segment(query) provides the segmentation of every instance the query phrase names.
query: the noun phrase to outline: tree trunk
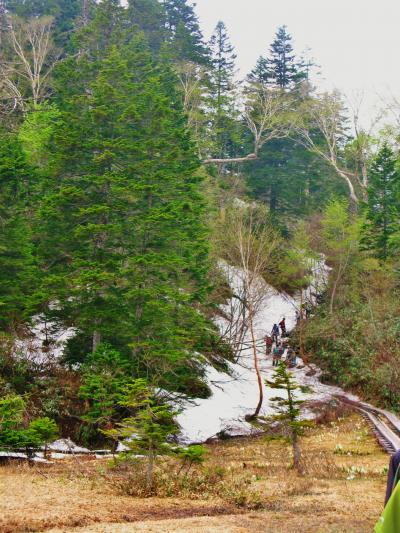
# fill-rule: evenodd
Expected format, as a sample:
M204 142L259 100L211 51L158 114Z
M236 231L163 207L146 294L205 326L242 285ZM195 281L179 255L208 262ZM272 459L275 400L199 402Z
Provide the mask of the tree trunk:
M333 166L339 175L346 181L349 191L349 196L351 200L353 209L357 210L359 202L359 200L356 194L354 186L349 176L344 172L333 162Z
M146 484L147 490L151 493L153 489L153 484L154 464L154 458L155 460L154 452L152 448L150 448L148 458L148 462L146 476Z
M296 470L300 475L304 475L304 470L301 463L301 453L298 441L298 437L295 431L293 429L292 431L292 437L293 459L293 465Z
M87 26L89 22L89 0L83 0L82 11L82 20L83 26Z
M269 199L270 209L271 213L276 213L277 209L277 191L276 184L274 183L272 183L270 187L270 201Z
M246 156L242 157L232 158L212 158L204 160L203 159L203 164L209 165L210 164L215 164L220 165L234 163L241 163L249 161L253 161L257 159L257 155L255 153L251 153Z
M253 353L254 367L256 372L258 385L259 389L259 399L258 404L254 413L250 418L255 419L259 414L262 406L263 400L263 385L261 373L259 368L257 350L257 346L254 331L253 317L251 315L250 320L250 328L252 343Z
M101 342L101 334L99 331L95 331L93 332L92 347L92 352L94 353Z
M335 281L333 286L330 301L330 312L331 316L333 314L335 298L336 298L337 287L339 282L339 276L338 276Z
M300 354L300 355L304 362L304 358L303 337L303 291L301 288L300 303L300 312L299 333Z

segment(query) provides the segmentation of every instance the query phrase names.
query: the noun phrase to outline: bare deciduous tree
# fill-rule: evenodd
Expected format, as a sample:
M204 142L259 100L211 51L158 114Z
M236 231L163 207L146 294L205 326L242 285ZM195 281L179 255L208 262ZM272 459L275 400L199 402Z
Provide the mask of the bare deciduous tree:
M343 101L340 93L336 91L332 93L325 93L306 102L303 107L303 113L299 113L296 121L294 130L299 140L306 148L320 157L335 169L338 175L346 181L351 199L356 205L359 201L353 182L354 174L347 169L340 156L344 145L344 141L346 134L344 128L345 111ZM317 133L321 134L323 139L323 143L321 143Z
M226 214L225 221L226 228L220 232L221 237L220 248L221 255L226 262L234 267L235 280L232 286L234 293L234 299L240 302L238 320L243 321L241 325L235 324L235 328L239 331L242 338L247 330L250 336L250 343L254 368L256 374L259 391L259 400L252 418L259 416L263 401L263 382L260 370L255 327L255 318L265 304L265 299L270 290L263 277L270 267L271 257L279 242L279 238L276 232L265 223L266 215L264 209L256 205L250 205L240 206L236 205Z
M243 118L253 136L254 142L254 152L242 157L221 159L217 158L210 158L203 161L204 164L218 164L241 163L257 159L259 151L269 140L287 137L291 129L291 121L287 118L290 116L292 105L292 100L287 94L280 90L273 90L260 85L247 91L247 95L244 109Z
M58 52L52 40L53 17L35 18L25 22L17 17L6 16L6 27L3 32L2 49L0 53L0 91L1 97L6 107L19 108L24 112L29 102L36 106L48 96L50 76L59 58Z
M360 126L360 111L362 100L359 96L351 105L352 114L351 118L353 133L353 141L348 143L349 138L346 126L347 112L343 97L338 90L331 93L324 93L306 102L301 111L295 118L292 131L296 134L296 139L300 142L309 150L327 162L346 183L349 190L349 197L354 204L358 204L361 198L366 200L368 185L368 161L370 156L372 143L372 130L376 123L375 120L368 131ZM321 144L318 132L322 137L323 142Z
M176 70L180 84L181 91L183 96L183 107L187 117L189 127L197 144L199 152L200 159L202 159L202 153L206 148L205 144L207 136L205 132L207 128L206 103L206 73L204 67L191 62L182 62L176 65Z

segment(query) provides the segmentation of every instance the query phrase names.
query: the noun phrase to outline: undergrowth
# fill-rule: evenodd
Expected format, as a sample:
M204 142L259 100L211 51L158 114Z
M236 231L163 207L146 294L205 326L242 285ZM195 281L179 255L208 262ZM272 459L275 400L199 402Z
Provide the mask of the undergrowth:
M261 509L263 505L261 494L251 486L255 480L254 476L247 473L240 474L231 472L227 469L217 465L207 466L199 465L194 467L189 471L182 472L178 463L170 459L159 462L155 470L152 490L148 489L146 482L146 466L141 459L124 458L110 464L105 476L108 482L121 494L136 497L180 497L195 500L201 500L219 498L240 508L251 509Z

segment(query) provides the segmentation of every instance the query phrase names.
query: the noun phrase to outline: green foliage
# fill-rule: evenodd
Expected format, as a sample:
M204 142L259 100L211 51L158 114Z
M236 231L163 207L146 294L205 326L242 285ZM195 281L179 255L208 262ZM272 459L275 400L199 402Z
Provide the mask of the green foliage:
M16 15L25 19L39 18L45 16L52 16L55 20L55 30L54 34L57 45L64 47L68 44L72 31L77 20L81 13L82 0L5 0L5 5L8 10Z
M106 434L115 438L131 438L132 440L127 443L131 452L134 453L156 454L171 453L172 449L166 439L177 432L178 427L174 420L177 413L167 404L158 398L155 391L147 385L146 380L139 379L125 386L121 393L121 398L118 404L129 410L132 415L128 418L124 419L119 425L119 429L107 431Z
M162 367L163 386L189 392L198 388L197 380L202 376L202 362L193 352L207 335L208 323L194 306L203 300L208 288L206 229L202 221L204 205L200 191L201 179L197 171L198 165L175 88L176 80L168 65L155 65L142 38L136 38L118 49L113 46L99 59L92 62L83 56L63 62L58 71L59 107L63 115L54 137L57 178L46 191L39 214L40 258L42 268L46 273L42 288L46 301L58 300L59 309L48 310L62 320L66 318L84 335L100 338L131 353L132 366L136 367L138 376L145 372L155 373Z
M28 164L17 138L14 134L0 132L0 310L0 329L10 328L24 318L31 302L30 298L32 294L36 283L33 253L33 244L31 238L31 229L27 219L29 214L31 200L30 196L35 178L35 172Z
M302 64L297 61L293 51L292 38L288 32L286 26L280 26L277 31L273 42L270 49L270 55L267 61L267 79L271 85L276 86L282 89L292 88L307 77L307 75Z
M209 47L211 54L211 63L209 87L209 105L210 109L209 116L211 131L211 135L214 145L214 152L217 157L225 157L234 156L239 143L238 134L238 112L236 108L236 85L234 80L235 72L235 63L236 57L233 46L231 45L225 24L221 21L219 21L212 35L209 43Z
M180 61L190 61L199 64L208 64L208 52L203 41L203 36L201 32L198 19L195 13L193 5L189 4L187 0L163 0L163 6L165 11L167 32L170 52L174 58Z
M30 108L26 114L12 113L4 121L13 133L0 131L0 388L3 430L1 438L13 446L37 447L55 434L55 424L45 417L28 423L24 395L35 399L35 413L61 418L72 413L87 422L80 431L91 439L96 428L108 429L125 418L117 436L139 434L131 446L151 457L171 450L167 439L176 429L173 410L154 392L160 390L196 397L209 395L204 371L208 360L222 368L229 351L222 348L218 332L211 319L218 297L210 306L209 233L206 219L215 225L215 264L222 256L232 264L241 264L233 228L238 209L228 207L230 197L244 196L247 185L251 197L268 205L249 229L252 243L265 259L259 274L276 287L295 292L309 284L313 247L325 255L331 271L325 301L317 316L306 324L304 333L306 349L315 356L331 380L359 390L399 409L398 280L393 272L400 248L398 163L396 149L385 143L371 164L368 196L363 217L353 215L341 197L346 194L346 182L301 143L300 138L276 138L264 144L239 176L237 167L213 169L207 178L197 153L226 157L254 151L254 139L239 111L234 52L224 22L219 22L208 46L205 46L194 7L188 0L129 0L127 7L118 0L7 0L5 4L22 33L28 22L44 16L55 23L52 38L57 46L46 59L46 68L59 54L62 60L45 80L52 100ZM253 118L260 118L263 106L254 104L263 90L290 104L290 108L270 120L284 124L304 113L315 145L324 152L326 140L311 118L315 102L336 106L338 157L347 169L360 166L359 155L373 143L364 132L348 140L342 102L336 95L316 99L307 81L307 69L294 53L291 35L281 26L266 57L261 56L248 79L246 96ZM39 312L56 327L74 327L77 336L70 340L59 366L40 368L14 353L15 336L26 333L33 315ZM175 449L187 470L204 459L202 448L192 447L186 450ZM280 406L292 412L287 421L295 432L296 404ZM11 40L6 42L4 58L10 62L12 51ZM19 79L23 99L29 94L27 81ZM312 226L300 222L307 215L313 216ZM222 222L213 220L220 205ZM363 246L369 254L360 252L360 228Z
M282 390L286 393L286 397L277 396L270 399L274 404L278 410L279 414L271 416L273 420L281 422L290 428L290 436L291 440L296 437L302 434L304 428L308 423L300 419L300 406L305 402L296 398L296 390L306 394L312 391L309 387L301 386L297 384L292 374L288 369L285 363L281 361L275 371L271 380L266 380L266 384L273 389Z
M328 264L332 269L330 280L330 313L333 313L335 301L341 285L345 285L347 279L352 273L352 267L357 268L356 265L360 257L359 252L359 244L361 229L363 222L362 218L352 215L349 210L349 203L345 200L332 200L326 207L321 223L322 227L323 250L326 255Z
M18 137L30 164L35 167L40 167L47 171L51 160L51 153L49 153L49 147L50 143L61 117L61 113L54 104L40 104L31 111L26 117L19 130Z
M342 184L329 168L316 157L295 141L288 139L274 139L261 148L258 159L247 164L244 170L249 188L253 197L265 202L277 220L286 225L300 216L310 215L320 211L330 197L339 194L345 194L346 190Z
M80 389L80 397L89 403L89 409L85 416L85 419L98 427L103 428L110 424L109 423L118 418L118 407L120 403L122 391L131 380L129 370L130 366L127 360L122 357L119 353L110 346L105 344L100 344L95 352L88 357L82 369L82 377L83 383Z
M177 452L177 456L182 462L182 466L180 472L184 471L186 476L187 476L190 470L193 465L199 465L203 464L206 459L207 454L207 450L204 446L200 445L190 445L192 446L182 448L178 448Z
M29 455L35 450L55 439L59 431L54 421L46 417L32 420L28 425L25 420L26 410L26 402L21 396L15 395L10 395L0 400L0 446L11 450L25 447Z
M33 420L29 425L29 430L35 437L40 444L45 445L53 441L57 438L58 434L58 429L57 425L54 421L47 417L44 417Z
M307 352L313 356L313 360L323 369L326 380L361 394L367 399L396 410L400 408L399 368L400 350L398 338L400 327L398 318L400 310L399 305L398 283L395 275L390 267L381 267L376 260L369 259L357 263L349 271L345 281L338 289L334 313L329 313L329 302L320 307L314 317L305 323L304 341Z
M157 0L129 0L127 15L130 22L139 31L143 31L151 49L154 53L159 53L167 36L166 23L166 14L163 5Z
M398 340L399 320L398 280L391 264L382 264L368 252L360 250L360 237L365 224L364 219L350 214L347 204L337 200L328 205L321 224L321 245L331 269L325 302L317 309L314 317L305 322L303 336L306 351L324 371L325 379L358 392L368 399L396 409L399 408L398 370L400 353Z
M271 417L272 420L279 421L282 425L288 429L288 436L293 448L293 464L300 474L304 473L301 463L300 449L298 442L298 437L302 435L304 428L309 422L300 419L300 407L304 402L304 400L299 400L296 396L296 392L308 393L312 391L309 387L299 386L294 379L292 374L287 368L285 363L281 361L275 371L271 380L266 380L266 384L273 389L281 390L285 391L286 397L279 396L271 398L270 401L274 403L279 413Z
M300 222L294 232L289 242L283 264L281 266L282 276L285 281L285 285L292 290L303 290L309 286L312 278L311 263L313 259L318 259L318 255L313 252L311 244L311 239L305 222Z
M3 434L8 431L22 424L25 410L25 403L22 397L13 395L15 396L7 396L0 400L0 434Z
M124 443L129 449L128 455L144 454L148 460L147 479L147 489L152 490L153 484L154 466L157 456L173 454L174 450L168 440L173 434L177 433L178 427L174 419L177 413L169 404L156 395L156 391L148 386L145 379L138 379L126 386L122 391L120 405L130 411L130 416L118 424L118 428L103 432L108 436L117 439L121 438L128 439Z
M400 205L399 201L400 187L400 173L397 167L397 159L393 151L389 145L385 142L380 150L374 159L371 164L369 175L368 200L365 207L366 219L363 231L363 237L362 242L364 246L372 251L374 255L380 259L385 260L391 255L390 245L395 237L400 231Z
M346 194L346 189L332 170L314 154L307 150L293 132L290 136L272 139L261 147L258 152L258 158L245 166L243 170L252 196L258 200L267 203L275 219L287 227L300 216L310 215L320 210L333 195ZM254 94L275 91L282 99L283 95L291 100L290 107L292 111L289 117L278 117L278 120L292 122L300 116L302 107L312 100L311 88L305 81L308 75L305 66L293 53L292 39L284 26L279 28L269 53L266 57L260 56L255 67L247 77L247 93ZM323 142L320 134L316 129L313 133L313 138L316 143ZM248 150L252 150L253 139L249 137Z

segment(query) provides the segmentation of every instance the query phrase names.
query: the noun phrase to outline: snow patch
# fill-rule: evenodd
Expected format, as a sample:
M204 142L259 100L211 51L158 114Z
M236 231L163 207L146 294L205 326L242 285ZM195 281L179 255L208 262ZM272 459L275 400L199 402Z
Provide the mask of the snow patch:
M207 381L212 393L209 398L197 400L194 405L189 403L177 418L181 428L181 440L186 444L202 442L217 436L222 432L232 436L255 434L255 428L245 420L245 416L253 413L258 402L259 394L257 380L253 365L249 334L246 332L242 340L242 345L237 362L229 364L229 374L220 372L211 366L207 367ZM274 370L271 355L267 354L263 338L270 333L273 325L285 317L288 331L296 326L296 313L299 309L300 294L295 297L280 293L270 286L265 286L264 297L254 321L257 341L257 349L263 380L271 379ZM318 380L322 372L314 365L305 366L299 357L298 366L292 372L298 384L310 387L313 391L308 394L297 393L300 399L324 402L341 395L356 400L356 397L346 394L342 389L323 384ZM310 287L303 296L302 300L314 301L315 295L320 293L325 284L328 270L323 259L312 264L313 279ZM275 407L270 401L271 397L284 396L284 392L269 389L263 385L264 401L260 416L268 416L274 414ZM233 292L239 292L243 277L240 269L222 265ZM226 319L219 318L216 322L223 335L229 328ZM226 313L237 311L233 302L229 302L221 309Z
M55 441L48 446L48 449L51 451L70 454L82 454L93 453L89 449L76 445L71 439L67 438L68 439L60 439Z
M43 316L38 315L33 318L32 325L29 330L29 334L26 338L16 340L14 347L14 351L17 356L19 355L28 360L38 365L59 361L63 353L67 342L70 338L74 337L76 333L73 328L65 328L53 322L46 321Z

